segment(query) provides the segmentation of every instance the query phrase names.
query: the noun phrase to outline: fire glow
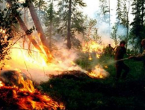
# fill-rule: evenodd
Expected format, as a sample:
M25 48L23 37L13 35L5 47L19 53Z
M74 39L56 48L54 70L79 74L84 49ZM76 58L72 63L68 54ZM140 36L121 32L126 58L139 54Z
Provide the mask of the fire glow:
M20 45L17 44L13 46L11 50L11 54L10 55L12 59L7 61L4 61L6 65L5 64L4 70L14 70L25 73L26 74L30 76L28 77L32 77L32 80L38 83L42 82L40 81L45 81L49 80L49 73L50 75L55 74L62 74L63 71L67 71L76 70L85 71L85 73L89 75L91 78L93 75L93 78L104 78L108 75L107 71L105 76L105 70L100 66L96 65L95 69L90 72L92 73L89 73L82 69L74 63L73 58L71 58L66 54L59 57L61 58L57 59L56 57L57 62L55 62L55 61L48 64L41 53L35 49L33 49L31 50L31 54L29 54L27 49L23 49ZM91 52L95 51L99 53L100 54L95 54L99 56L100 56L101 52L103 52L103 48L101 47L102 46L97 44L93 42L89 44L90 46L89 52ZM64 50L63 50L64 52L62 53L69 53ZM85 50L86 53L89 50ZM90 45L93 44L93 46ZM97 48L96 50L95 47ZM92 46L92 50L91 48ZM74 57L76 57L75 55ZM69 59L67 58L69 57ZM37 77L38 76L40 77ZM95 45L96 44L96 46Z
M96 64L95 69L91 70L93 71L88 72L88 75L92 78L104 78L108 76L109 74L103 69L101 65L97 65Z
M103 52L103 48L105 48L103 46L99 44L94 41L90 41L85 43L82 45L82 51L85 53L89 53L89 60L92 60L90 53L91 53L95 52L96 56L96 58L100 58L100 56Z
M34 81L38 83L39 83L42 81L48 81L49 79L49 75L56 74L62 74L63 70L64 71L78 70L83 71L91 77L93 73L97 74L101 74L99 75L94 75L94 77L99 78L105 77L105 75L100 76L100 75L105 73L100 73L101 68L103 72L103 70L104 69L99 66L95 66L99 69L92 70L92 72L91 74L87 72L80 67L74 63L75 55L74 56L72 54L72 53L76 53L66 50L62 50L65 55L61 55L57 57L55 57L53 62L50 63L46 62L45 56L36 49L33 47L31 47L31 52L27 49L22 48L21 43L17 43L11 48L11 52L10 57L13 59L5 61L4 60L5 65L3 69L4 70L14 70L25 73L26 74ZM97 58L101 57L100 56L103 52L103 46L99 44L98 44L94 41L89 41L88 43L82 44L84 45L82 50L84 51L82 52L88 53L95 52ZM90 54L88 55L91 57L89 57L90 61L92 59ZM74 57L72 58L71 58L72 56ZM107 71L106 74L108 74ZM69 53L71 54L66 54Z
M65 110L65 109L64 105L53 100L48 96L46 94L42 94L41 92L34 88L32 81L39 83L42 81L48 81L49 79L48 74L53 74L57 73L58 74L62 74L64 70L65 71L75 70L79 70L81 71L82 69L74 63L74 61L70 58L70 54L66 55L63 56L63 58L59 58L55 61L51 63L48 64L41 53L35 49L32 49L30 54L27 49L23 49L18 43L11 48L11 52L10 56L12 59L5 61L4 60L5 65L3 69L4 70L15 70L19 73L22 72L28 75L31 80L24 80L24 78L19 75L19 78L17 79L18 83L22 85L22 87L16 86L18 85L7 86L0 79L0 96L4 97L3 102L7 103L8 101L8 105L12 105L18 109L46 109L57 110L58 108L61 110ZM90 72L91 73L86 72L87 75L92 78L105 78L108 74L100 67L102 66L96 66L95 69ZM100 53L103 51L100 49L93 49L97 52ZM10 93L11 94L9 98L7 97ZM94 50L92 50L88 52L92 52ZM64 53L69 53L67 52L61 52ZM91 47L95 48L94 46Z
M76 56L75 55L70 57L69 54L67 55L60 55L57 57L55 57L55 60L53 62L49 63L47 63L43 56L43 54L38 51L37 50L33 48L31 49L31 53L28 52L28 49L25 49L20 46L20 44L15 44L11 49L10 55L11 59L9 60L5 60L2 62L0 63L5 63L3 70L14 70L25 73L26 74L30 77L32 77L33 81L40 83L42 81L48 81L49 79L49 74L60 74L64 71L77 70L83 70L80 67L75 64L73 60ZM63 53L67 53L69 52L67 50L63 50L62 54ZM69 60L68 58L69 56Z
M92 60L93 60L92 56L90 55L95 54L95 56L97 59L100 58L101 55L104 51L104 46L100 44L99 45L96 41L90 40L92 41L87 42L82 45L82 49L84 53L88 53L89 54L89 58L87 59ZM92 70L87 72L88 75L92 78L106 78L109 74L109 73L105 71L101 65L97 64L93 70L92 68Z
M35 109L45 109L49 110L49 109L53 110L57 110L59 108L61 110L65 110L65 108L63 104L61 102L60 104L55 101L47 95L45 94L39 93L41 92L36 89L35 89L33 84L31 80L27 79L24 80L24 79L20 73L15 71L11 72L10 72L8 76L8 74L4 75L4 74L1 75L0 85L0 102L1 100L4 104L8 104L7 106L0 104L0 109L2 110L6 108L8 106L12 107L14 109L27 109L29 108L30 110ZM5 84L3 81L8 82ZM2 82L1 80L3 80Z

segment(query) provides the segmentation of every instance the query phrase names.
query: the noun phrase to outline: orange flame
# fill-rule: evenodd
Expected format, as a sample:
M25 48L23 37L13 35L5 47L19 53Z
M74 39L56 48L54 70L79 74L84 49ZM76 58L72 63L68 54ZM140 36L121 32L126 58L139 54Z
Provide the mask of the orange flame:
M4 86L4 85L2 81L0 81L0 87Z
M104 78L108 76L108 72L105 71L100 65L96 65L94 70L93 70L89 72L88 73L89 76L93 78Z
M33 84L31 80L27 79L28 80L24 80L24 78L20 75L22 74L17 74L18 76L17 80L18 84L19 85L15 84L11 86L7 85L6 87L1 80L0 83L0 90L6 89L4 90L8 91L12 91L13 93L12 97L10 96L12 98L15 100L18 100L14 103L18 103L16 104L20 106L18 107L21 109L31 109L29 110L36 109L47 109L58 110L56 109L60 108L60 110L64 110L65 108L63 104L59 104L51 99L50 97L46 95L41 93L36 89L35 89ZM4 96L2 97L6 97L8 96ZM18 73L17 71L16 73Z
M88 53L86 52L91 53L95 53L96 54L96 58L100 58L100 56L103 52L103 48L105 48L103 46L94 41L90 41L88 42L87 42L83 44L82 45L82 50L84 53ZM89 60L92 60L90 53L89 55Z

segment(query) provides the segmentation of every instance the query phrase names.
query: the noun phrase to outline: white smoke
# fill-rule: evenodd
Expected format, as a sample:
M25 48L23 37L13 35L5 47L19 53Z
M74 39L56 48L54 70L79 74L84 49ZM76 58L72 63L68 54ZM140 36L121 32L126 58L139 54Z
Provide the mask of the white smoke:
M119 25L118 28L117 35L120 36L126 36L127 32L127 30L123 25Z
M69 50L64 48L63 45L64 44L57 44L58 47L55 51L55 48L53 53L52 51L53 57L54 57L52 61L47 64L44 61L43 63L43 59L37 51L33 50L33 48L31 48L31 54L29 54L27 49L23 49L21 45L20 47L21 44L16 44L11 48L11 52L10 54L11 58L10 60L6 60L4 61L5 65L3 69L3 71L6 70L13 70L20 71L28 76L29 76L29 78L38 83L49 80L49 75L55 75L60 74L65 71L76 70L85 71L82 69L77 65L73 62L75 61L77 57L77 53L76 50L73 49Z

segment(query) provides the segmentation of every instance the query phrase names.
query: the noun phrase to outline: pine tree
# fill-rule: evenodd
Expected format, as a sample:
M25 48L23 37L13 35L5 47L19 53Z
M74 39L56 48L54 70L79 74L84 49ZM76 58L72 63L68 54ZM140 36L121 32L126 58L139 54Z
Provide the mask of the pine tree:
M76 15L78 11L77 10L78 6L81 7L83 7L87 5L81 0L63 0L58 3L59 9L59 15L61 23L59 30L60 31L62 32L62 30L65 36L66 34L67 38L67 45L68 49L71 49L72 43L71 45L72 31L72 23L73 19L77 19L77 16ZM81 20L80 21L81 23ZM73 23L74 25L74 22Z
M130 4L131 1L129 0L123 0L125 1L118 0L117 3L117 11L116 9L117 15L117 23L118 25L122 25L126 28L127 32L126 30L126 34L125 38L122 39L126 40L127 44L126 42L126 47L127 47L129 39L129 27L130 29L129 24L129 18Z
M52 40L53 28L54 24L55 25L54 21L56 18L55 13L56 13L53 6L53 0L50 0L49 3L48 8L45 9L45 26L47 26L49 31L48 33L50 34L48 34L49 38L49 47L51 51L52 48Z
M130 24L132 25L131 32L134 36L136 40L136 43L139 48L140 52L142 52L142 50L141 43L140 43L143 38L145 38L145 32L144 34L145 28L145 24L144 26L145 21L144 17L145 19L145 1L143 0L134 0L133 5L132 3L133 8L132 9L133 13L132 13L134 16L133 22Z
M110 4L110 0L100 0L100 6L102 14L103 16L104 14L104 18L103 19L105 20L102 20L108 23L109 23L109 30L111 26L111 19L110 18L111 16L110 7L111 9ZM109 31L111 31L110 29Z

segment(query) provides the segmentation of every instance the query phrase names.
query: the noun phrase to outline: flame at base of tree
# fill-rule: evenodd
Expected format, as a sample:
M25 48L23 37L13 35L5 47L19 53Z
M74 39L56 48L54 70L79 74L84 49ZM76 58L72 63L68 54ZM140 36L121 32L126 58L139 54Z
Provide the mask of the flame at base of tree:
M41 55L47 64L52 62L54 59L50 51L47 47L42 44L40 45L42 46L40 46L43 52L42 54L41 52ZM38 50L37 49L37 51L38 51Z

